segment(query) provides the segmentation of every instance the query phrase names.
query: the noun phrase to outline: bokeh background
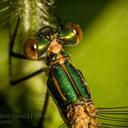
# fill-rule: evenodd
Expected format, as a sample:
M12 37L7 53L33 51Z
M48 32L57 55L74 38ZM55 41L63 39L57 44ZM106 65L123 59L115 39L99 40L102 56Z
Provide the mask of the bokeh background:
M128 67L128 0L66 0L64 1L60 0L56 0L57 14L61 19L63 23L74 22L80 25L83 30L84 34L84 38L78 46L65 48L67 52L71 57L71 61L75 67L81 70L85 78L88 83L92 96L92 98L96 107L105 107L124 106L128 105ZM3 128L28 128L33 127L37 124L39 115L42 109L46 87L46 83L47 77L43 74L37 76L31 79L21 83L17 86L13 87L10 86L8 72L9 68L8 63L8 54L9 44L8 42L9 38L8 34L7 29L2 28L0 31L0 90L0 127ZM44 117L45 121L45 128L51 128L53 127L58 128L63 123L56 107L51 98L50 97L49 105L46 116ZM13 60L15 64L13 68L15 76L16 77L29 73L40 67L41 67L42 63L34 62L24 62L20 68L19 63L21 64L21 60ZM34 117L30 120L30 114Z

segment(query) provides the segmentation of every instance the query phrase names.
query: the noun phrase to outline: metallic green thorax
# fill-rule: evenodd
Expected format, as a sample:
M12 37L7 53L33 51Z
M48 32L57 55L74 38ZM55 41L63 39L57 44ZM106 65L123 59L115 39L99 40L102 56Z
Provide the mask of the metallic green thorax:
M71 104L79 103L81 101L86 101L91 99L90 93L85 82L83 77L80 71L75 69L73 65L69 62L69 58L67 54L63 51L62 51L58 54L62 54L60 55L64 57L62 58L68 58L66 59L65 59L63 63L56 62L55 64L56 56L57 56L56 54L52 54L48 57L47 58L47 63L49 66L51 61L53 63L55 63L51 65L50 68L49 77L47 82L48 88L52 96L60 110L64 118L66 119L67 115L66 111L68 106Z

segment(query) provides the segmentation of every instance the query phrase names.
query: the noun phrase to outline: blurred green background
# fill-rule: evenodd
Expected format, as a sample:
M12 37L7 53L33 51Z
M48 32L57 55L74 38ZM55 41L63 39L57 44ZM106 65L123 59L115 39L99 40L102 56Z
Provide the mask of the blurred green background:
M127 101L128 93L128 29L128 0L67 0L63 1L61 0L57 0L57 15L62 19L62 23L73 22L77 23L82 27L84 34L84 39L78 46L65 48L67 52L71 57L71 61L74 65L74 66L82 71L85 78L88 83L92 96L92 98L96 107L105 107L124 106L128 105L128 99ZM0 63L0 102L0 113L3 113L8 117L2 117L2 114L0 114L1 120L0 128L4 128L22 128L20 127L29 128L35 126L38 120L38 116L41 111L42 107L44 94L46 89L46 81L47 79L44 74L39 75L25 82L21 83L22 86L10 87L9 83L8 70L9 70L8 63L8 51L9 45L8 41L9 37L6 30L2 29L0 32L0 56L1 54ZM60 117L57 108L54 104L51 97L50 100L49 105L45 119L45 128L51 128L53 127L58 128L63 122ZM41 64L36 62L25 62L22 64L22 68L20 71L18 64L22 62L18 59L13 67L16 77L27 72L28 73L35 70L35 67L41 67ZM17 113L24 115L23 120L17 117ZM34 113L34 118L30 120L30 113ZM7 120L8 122L3 124L2 125L2 120ZM13 120L9 116L13 116ZM32 66L32 65L34 65L34 70Z

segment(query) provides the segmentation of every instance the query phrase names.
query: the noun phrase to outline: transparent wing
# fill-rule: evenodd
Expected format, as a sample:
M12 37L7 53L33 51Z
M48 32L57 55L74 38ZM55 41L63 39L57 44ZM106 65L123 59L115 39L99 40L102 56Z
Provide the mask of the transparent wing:
M97 116L100 123L100 127L103 128L128 128L128 106L122 106L124 107L119 107L103 108L98 108L98 111Z

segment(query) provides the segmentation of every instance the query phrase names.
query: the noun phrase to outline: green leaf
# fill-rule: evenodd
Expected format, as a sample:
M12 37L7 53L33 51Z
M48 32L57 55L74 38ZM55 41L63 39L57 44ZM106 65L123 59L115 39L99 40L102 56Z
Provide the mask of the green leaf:
M128 95L128 58L128 18L128 2L124 0L110 0L112 1L106 0L90 0L92 1L86 0L75 1L73 0L67 0L63 1L57 1L57 13L62 20L62 23L67 22L74 22L79 24L82 28L84 32L84 39L78 46L65 48L71 57L71 61L75 67L81 70L84 75L86 80L88 83L92 96L92 98L96 107L105 107L124 106L128 105L127 99ZM24 121L17 117L10 119L14 122L9 125L6 124L7 127L13 126L16 128L24 127L28 128L36 125L38 121L38 117L42 109L46 88L46 81L47 79L45 74L38 75L27 81L21 83L17 86L12 87L9 83L9 78L8 74L9 66L8 59L9 37L7 32L3 30L0 30L0 53L1 57L0 62L0 83L1 81L0 90L0 96L2 99L0 107L2 111L4 107L4 114L5 114L11 111L11 115L18 114L29 114L29 120L26 116ZM28 74L40 68L44 63L28 61L22 61L18 59L17 60L13 58L13 69L14 77L18 78ZM60 117L57 108L51 98L50 104L47 111L45 119L45 128L49 128L53 127L58 128L63 122ZM17 44L21 52L23 51L23 42ZM21 34L23 31L20 32L20 38L26 38L29 34L26 37L25 33ZM30 114L32 114L34 118L30 119ZM0 127L4 127L6 125L0 124ZM16 42L20 42L19 36ZM19 49L13 48L17 51ZM5 104L2 103L4 99Z

